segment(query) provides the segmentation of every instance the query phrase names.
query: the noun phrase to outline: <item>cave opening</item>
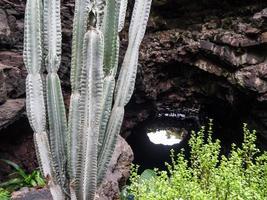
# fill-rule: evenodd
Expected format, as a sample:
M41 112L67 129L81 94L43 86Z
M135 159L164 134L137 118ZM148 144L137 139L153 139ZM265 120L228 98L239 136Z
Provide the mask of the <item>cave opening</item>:
M214 114L204 115L194 113L191 115L187 113L171 113L161 113L158 115L151 117L135 126L126 140L131 147L134 153L134 159L133 163L139 165L140 173L146 169L152 169L157 168L161 170L166 170L166 162L171 163L170 152L173 149L177 153L184 149L185 158L189 158L190 152L190 148L188 143L192 131L199 131L202 125L208 127L209 119L207 116L213 116L213 138L220 139L222 147L221 152L222 154L226 154L230 151L232 142L238 145L241 145L243 137L242 129L242 125L240 117L233 114L226 119ZM216 111L214 107L213 111ZM224 108L226 112L228 111Z
M230 82L225 78L217 76L193 66L174 61L167 63L151 67L145 71L140 70L135 93L126 110L126 118L125 122L126 126L122 133L133 150L134 154L134 163L140 165L140 172L145 169L154 169L152 168L166 169L165 162L170 162L170 150L173 149L177 152L184 148L187 158L189 155L189 150L188 141L192 130L198 131L202 125L207 127L210 119L213 119L213 138L221 140L221 154L228 154L233 143L240 147L243 140L243 123L247 123L250 130L254 129L257 130L257 144L260 149L266 150L266 138L264 138L266 127L262 126L261 121L257 116L262 107L257 103L255 93L246 91L241 87ZM152 130L174 130L187 133L185 137L178 143L171 145L155 144L149 138L148 134Z
M150 169L157 168L163 170L167 169L165 164L166 162L171 163L170 152L171 148L177 153L184 149L185 156L189 159L190 153L190 148L188 143L192 131L198 131L203 126L208 127L210 119L212 119L213 127L213 138L221 140L221 153L226 155L230 151L232 143L234 143L239 146L242 144L243 138L243 123L248 123L250 129L257 129L257 126L250 126L254 120L251 112L251 108L253 101L247 95L232 88L232 93L235 99L234 103L218 97L218 93L222 94L222 89L218 87L216 89L217 95L211 94L204 97L200 95L196 100L197 100L199 106L197 110L190 107L186 107L178 108L174 106L164 107L163 106L168 104L157 103L161 105L160 109L152 109L145 120L139 122L131 129L131 133L126 139L128 143L131 147L134 153L134 164L140 165L139 166L140 173L146 169ZM176 142L164 144L164 140L163 136L170 139L174 134ZM159 136L155 139L151 138L151 134L158 134L161 133L161 137ZM212 82L216 84L217 82Z
M155 168L162 169L166 169L165 162L170 162L170 150L172 149L178 151L183 148L188 150L188 141L190 137L190 132L200 127L199 120L196 116L186 116L185 114L178 112L167 112L163 113L159 113L154 116L149 118L143 122L137 125L132 131L131 135L127 137L127 141L133 150L134 154L134 164L140 165L140 172L146 169L151 169Z

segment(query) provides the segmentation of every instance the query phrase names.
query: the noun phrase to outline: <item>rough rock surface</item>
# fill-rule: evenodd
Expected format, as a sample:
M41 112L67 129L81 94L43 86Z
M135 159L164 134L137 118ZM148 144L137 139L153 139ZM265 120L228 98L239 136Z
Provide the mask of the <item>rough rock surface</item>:
M23 188L20 190L12 193L12 199L15 200L53 200L51 195L48 189L46 188L37 189L33 188Z
M1 105L0 106L0 128L6 127L7 126L14 122L18 117L21 117L21 113L23 113L25 109L25 99L8 99L6 102Z
M103 183L99 187L96 195L96 199L101 200L119 200L119 190L121 186L125 185L127 180L129 176L129 172L133 158L133 153L130 147L122 137L119 137L118 141L116 145L114 154L113 154L111 162L109 165L107 175ZM52 200L51 194L49 192L47 188L39 189L32 189L24 188L19 191L12 194L12 199L17 200Z
M107 175L105 179L99 188L97 192L97 198L95 199L102 200L107 200L111 199L115 200L119 200L119 190L122 186L126 185L126 182L130 176L129 171L131 167L131 164L133 160L133 153L131 148L127 143L122 137L119 137L118 141L116 145L115 150L108 168Z
M123 132L125 136L129 135L132 129L139 123L157 115L161 112L176 112L193 113L197 116L203 116L214 119L219 132L219 138L232 142L236 134L241 133L240 128L243 122L247 122L251 127L257 129L259 133L259 145L266 149L267 140L267 63L266 59L267 39L267 17L267 2L231 1L193 1L189 4L185 1L165 1L160 4L156 1L153 6L152 13L149 23L149 30L142 44L140 55L140 63L134 96L127 108Z

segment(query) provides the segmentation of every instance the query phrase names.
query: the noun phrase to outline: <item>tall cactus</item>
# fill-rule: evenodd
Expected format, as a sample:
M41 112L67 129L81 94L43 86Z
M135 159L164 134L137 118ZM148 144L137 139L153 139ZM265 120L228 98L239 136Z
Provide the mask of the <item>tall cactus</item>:
M51 151L46 128L46 114L44 95L43 77L41 73L42 63L43 65L42 36L42 15L42 2L38 0L29 0L26 5L25 20L24 48L23 56L25 65L28 72L28 75L26 79L26 105L29 121L34 132L34 138L37 155L44 176L48 179L48 183L49 187L54 199L64 199L64 195L62 191L62 187L59 186L55 178L55 171L52 166Z
M118 66L119 46L119 33L123 28L125 19L128 0L76 0L73 30L71 74L72 91L69 111L68 122L66 116L60 81L57 72L60 66L61 54L61 35L60 0L27 0L25 16L24 61L28 74L26 81L26 105L29 121L34 131L34 138L37 155L43 174L48 180L48 185L54 200L68 199L89 200L94 199L97 186L102 182L112 155L124 116L124 107L128 102L133 92L138 62L138 50L144 35L152 0L136 0L132 16L129 32L129 44L120 71L117 82L116 79ZM43 64L47 73L43 73ZM47 120L46 113L49 115Z

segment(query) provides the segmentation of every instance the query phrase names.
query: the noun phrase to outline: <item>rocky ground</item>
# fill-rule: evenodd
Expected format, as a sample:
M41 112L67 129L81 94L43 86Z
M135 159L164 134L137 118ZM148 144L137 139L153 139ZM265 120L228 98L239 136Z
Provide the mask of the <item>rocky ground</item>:
M182 0L154 0L147 33L140 51L140 61L135 92L131 101L127 107L121 135L127 137L135 127L163 111L182 112L187 115L194 116L201 122L208 118L214 118L216 126L217 136L227 143L240 139L240 128L242 122L248 122L251 127L258 130L258 144L263 148L267 149L267 64L266 59L267 53L267 2L263 0L219 0L194 0L190 1ZM25 0L0 0L0 130L0 156L15 161L28 171L37 167L32 140L32 133L25 116L25 83L26 71L22 61L23 27ZM67 105L70 91L69 74L70 64L71 30L73 11L73 0L62 0L63 54L60 72L65 99ZM126 47L127 32L121 33L122 55ZM0 180L11 170L3 166L0 172ZM130 0L130 7L134 4Z

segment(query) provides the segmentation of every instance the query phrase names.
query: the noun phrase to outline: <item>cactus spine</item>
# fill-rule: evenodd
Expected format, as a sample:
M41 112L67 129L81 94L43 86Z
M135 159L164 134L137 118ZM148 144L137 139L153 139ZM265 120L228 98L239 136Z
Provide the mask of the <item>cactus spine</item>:
M29 121L34 131L34 138L37 155L43 174L48 180L48 185L54 199L59 200L64 199L93 200L98 185L102 182L112 155L124 116L124 107L129 101L134 89L138 60L139 47L144 35L152 0L136 0L129 30L129 44L122 64L117 82L114 80L117 74L119 49L119 32L123 29L128 0L76 0L73 30L71 73L72 92L69 111L68 122L66 116L60 81L57 72L60 66L61 54L61 35L60 0L27 0L25 16L24 61L28 74L26 81L26 105ZM47 73L43 74L43 64Z

